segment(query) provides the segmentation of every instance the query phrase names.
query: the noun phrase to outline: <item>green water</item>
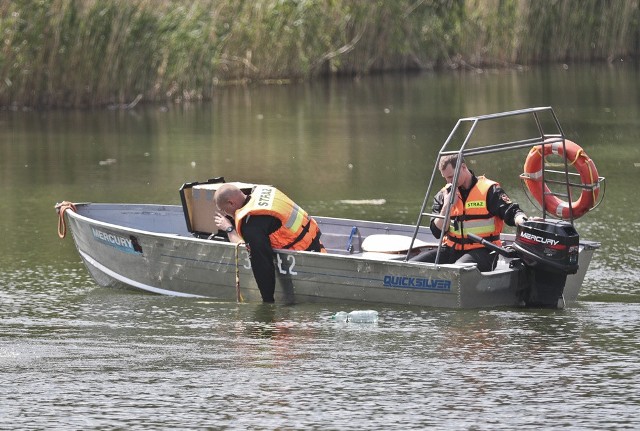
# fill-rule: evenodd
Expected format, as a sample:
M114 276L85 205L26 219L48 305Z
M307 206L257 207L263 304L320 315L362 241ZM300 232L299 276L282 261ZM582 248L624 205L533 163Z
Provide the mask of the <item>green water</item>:
M640 82L636 66L620 63L612 65L552 67L523 71L385 76L284 86L222 88L212 104L140 106L130 111L0 111L0 383L0 428L111 428L342 429L346 427L471 429L520 428L629 429L640 426L638 350L640 281L639 217L634 189L640 178ZM226 179L275 184L313 214L415 223L437 152L458 118L533 106L553 106L567 136L583 147L606 180L605 199L598 208L575 222L581 237L602 242L588 271L578 307L561 311L458 311L381 308L379 324L365 327L335 325L329 318L337 309L320 305L292 307L222 304L98 289L87 275L70 238L58 240L54 204L60 201L179 203L178 189L183 183L223 175ZM500 181L528 212L534 212L518 180L526 152L470 159L472 170ZM343 200L384 199L384 205L352 205Z

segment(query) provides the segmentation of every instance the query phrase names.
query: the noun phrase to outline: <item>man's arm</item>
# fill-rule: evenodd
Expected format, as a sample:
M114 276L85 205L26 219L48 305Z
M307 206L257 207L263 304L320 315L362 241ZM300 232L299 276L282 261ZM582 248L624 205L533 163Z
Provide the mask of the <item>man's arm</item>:
M432 213L436 214L440 214L444 216L446 208L445 205L445 201L448 205L449 194L447 193L445 197L445 195L441 189L435 196L433 200ZM444 222L444 219L438 218L431 218L430 225L430 229L435 238L440 238L442 234L442 226Z
M520 224L527 219L526 214L522 211L517 203L513 202L502 188L498 185L493 185L490 189L488 194L487 201L488 209L490 214L499 216L507 224L511 226L515 226Z

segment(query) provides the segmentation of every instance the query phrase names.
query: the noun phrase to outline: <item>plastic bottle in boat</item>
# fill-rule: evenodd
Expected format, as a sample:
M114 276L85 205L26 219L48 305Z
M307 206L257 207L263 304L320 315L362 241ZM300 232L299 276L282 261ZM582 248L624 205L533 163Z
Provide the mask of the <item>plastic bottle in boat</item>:
M378 312L375 310L355 310L348 313L348 321L356 323L374 323L378 321Z

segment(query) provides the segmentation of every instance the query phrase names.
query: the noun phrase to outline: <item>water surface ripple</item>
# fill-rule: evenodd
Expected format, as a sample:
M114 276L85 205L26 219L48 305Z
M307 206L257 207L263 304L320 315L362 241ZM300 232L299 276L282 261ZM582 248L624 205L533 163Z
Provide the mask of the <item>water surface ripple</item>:
M210 300L170 298L96 288L79 272L54 273L49 267L39 269L51 279L76 278L68 286L20 284L20 273L3 273L1 322L0 359L2 404L0 428L34 429L172 428L261 429L413 429L426 427L467 430L512 429L634 429L640 425L640 361L640 305L590 302L562 311L404 309L379 307L380 321L376 324L337 323L330 318L339 309L329 305L275 305L218 303Z

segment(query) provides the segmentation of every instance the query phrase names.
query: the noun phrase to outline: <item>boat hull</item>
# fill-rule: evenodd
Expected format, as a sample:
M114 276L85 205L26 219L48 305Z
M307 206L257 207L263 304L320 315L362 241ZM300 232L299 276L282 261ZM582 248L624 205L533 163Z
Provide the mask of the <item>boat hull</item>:
M367 253L358 248L368 234L391 234L410 235L414 226L317 217L329 253L277 251L275 255L276 279L276 303L328 302L353 303L377 303L426 307L467 308L481 308L501 306L520 306L524 269L509 268L507 262L500 263L495 271L480 273L474 265L438 265L404 261L405 254ZM248 252L244 245L237 246L228 242L195 238L187 229L181 207L157 205L87 204L78 206L77 212L66 212L65 217L80 255L97 285L108 287L125 287L158 294L214 298L225 301L236 301L239 291L244 301L260 301L261 297L251 269ZM567 276L564 298L566 303L575 302L597 243L583 242L580 248L578 273ZM420 234L425 241L434 241L426 230ZM357 238L353 237L353 227L359 228ZM240 283L236 287L236 274Z

